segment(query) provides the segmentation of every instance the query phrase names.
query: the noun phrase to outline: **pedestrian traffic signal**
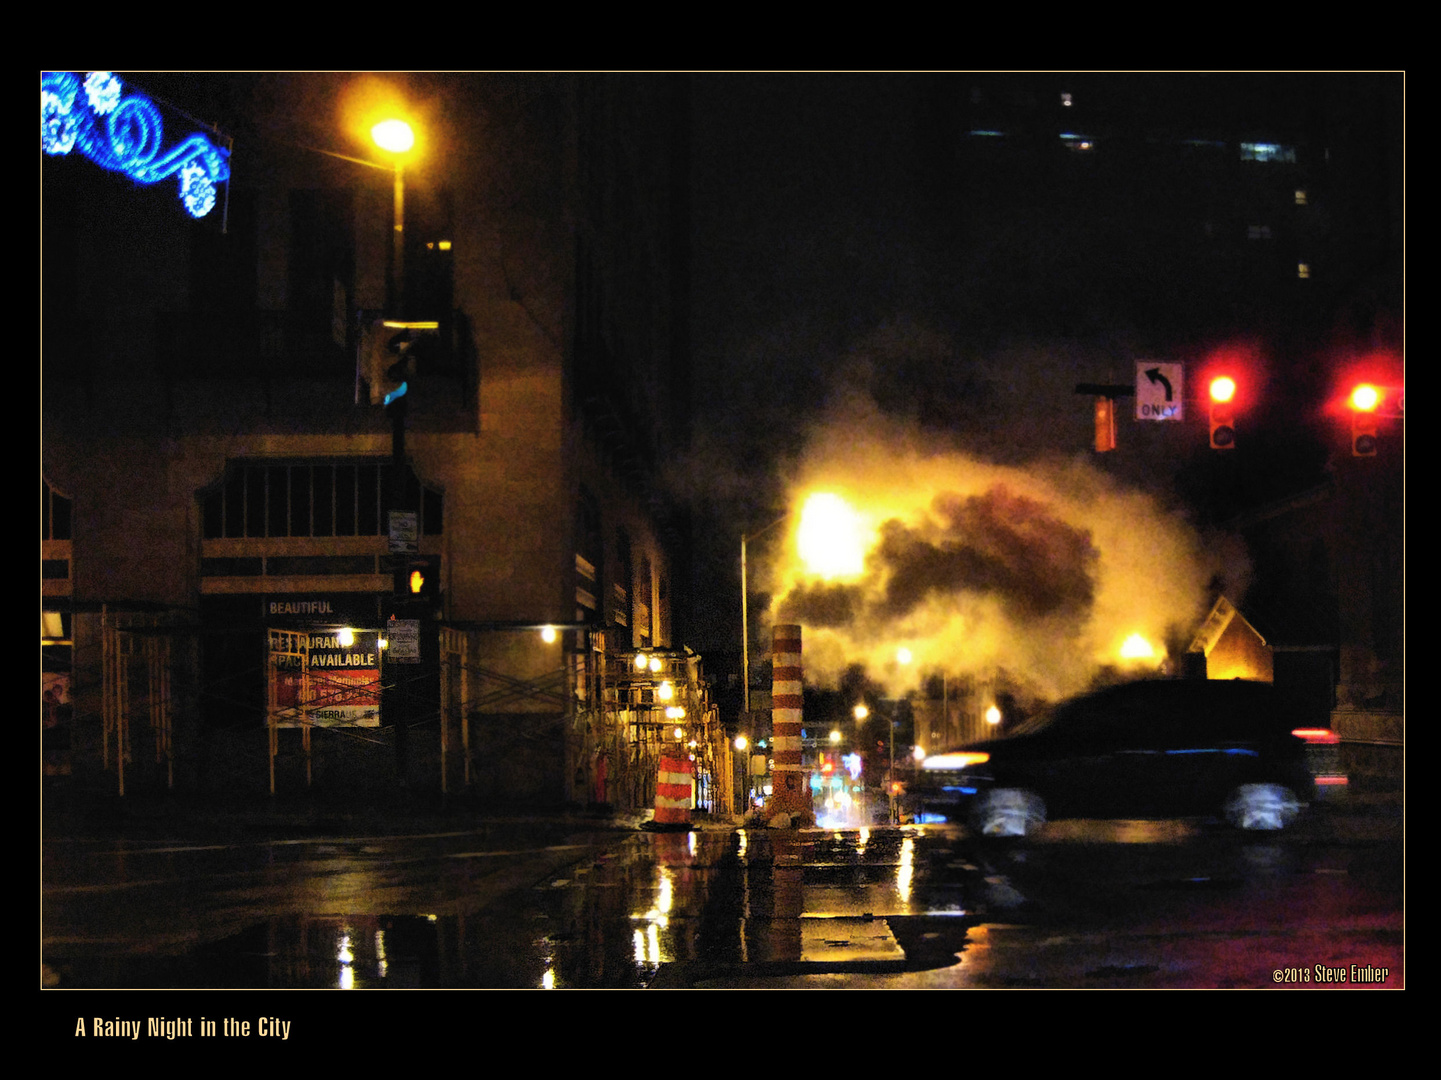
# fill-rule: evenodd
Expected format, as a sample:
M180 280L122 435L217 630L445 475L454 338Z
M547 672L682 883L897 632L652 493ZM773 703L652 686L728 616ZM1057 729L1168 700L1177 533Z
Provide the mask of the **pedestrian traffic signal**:
M1221 450L1233 449L1235 445L1234 406L1234 399L1236 388L1235 380L1228 376L1217 376L1209 383L1210 407L1210 448Z
M397 600L433 602L438 599L440 590L439 556L411 556L397 561L394 570L394 594Z
M1359 384L1352 391L1348 399L1348 404L1352 411L1352 455L1358 457L1375 456L1377 451L1377 409L1381 401L1381 393L1376 386L1369 384Z

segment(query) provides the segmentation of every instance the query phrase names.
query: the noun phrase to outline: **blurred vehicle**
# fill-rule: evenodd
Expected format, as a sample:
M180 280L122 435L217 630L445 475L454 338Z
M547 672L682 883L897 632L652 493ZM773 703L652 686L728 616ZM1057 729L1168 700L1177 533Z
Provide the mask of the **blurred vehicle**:
M1303 739L1306 744L1305 758L1315 784L1315 793L1317 800L1338 798L1348 791L1349 777L1342 767L1339 750L1339 738L1335 732L1329 729L1312 727L1293 730L1293 734Z
M911 814L942 813L988 836L1022 836L1059 817L1124 818L1216 816L1241 829L1281 829L1292 823L1315 793L1305 740L1296 733L1304 730L1269 684L1239 681L1172 680L1140 682L1114 687L1061 704L1006 737L974 743L926 758L906 800Z

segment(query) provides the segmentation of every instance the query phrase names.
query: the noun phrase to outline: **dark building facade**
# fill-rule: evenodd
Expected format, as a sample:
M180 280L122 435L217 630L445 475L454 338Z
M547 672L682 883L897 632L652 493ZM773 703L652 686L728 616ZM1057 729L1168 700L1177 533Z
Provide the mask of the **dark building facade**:
M660 727L656 690L668 677L702 729L710 715L698 658L684 649L677 623L680 519L655 490L655 472L684 436L686 421L686 84L661 76L396 75L120 76L122 93L161 102L166 144L196 130L226 151L230 175L208 215L189 217L168 185L144 185L78 154L46 153L42 176L43 652L47 693L47 770L81 780L242 790L326 788L343 794L401 782L493 799L606 802L645 796L646 744ZM363 140L368 123L402 105L419 136L398 183L394 160ZM604 673L641 651L663 664L621 694ZM380 319L429 323L404 355ZM379 399L400 380L407 384L402 422ZM400 244L394 243L398 186L403 191Z

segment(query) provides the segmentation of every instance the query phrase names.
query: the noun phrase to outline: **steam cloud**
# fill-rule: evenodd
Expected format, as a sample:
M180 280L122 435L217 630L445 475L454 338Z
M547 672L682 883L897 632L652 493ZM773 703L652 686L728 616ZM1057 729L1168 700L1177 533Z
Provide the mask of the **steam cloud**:
M852 663L900 694L930 674L991 678L999 671L1037 694L1055 698L1084 689L1103 667L1133 667L1137 676L1153 670L1187 644L1218 576L1237 587L1247 565L1238 544L1220 539L1206 544L1184 519L1142 492L1125 489L1085 458L1043 461L1022 467L996 465L900 429L866 401L854 400L813 431L790 481L792 508L798 512L808 495L822 490L842 496L862 517L869 540L861 575L825 581L806 570L792 538L772 546L763 584L773 592L772 618L804 626L807 681L833 683ZM1137 633L1156 649L1149 660L1123 661L1120 645ZM897 662L900 647L911 650L912 663Z

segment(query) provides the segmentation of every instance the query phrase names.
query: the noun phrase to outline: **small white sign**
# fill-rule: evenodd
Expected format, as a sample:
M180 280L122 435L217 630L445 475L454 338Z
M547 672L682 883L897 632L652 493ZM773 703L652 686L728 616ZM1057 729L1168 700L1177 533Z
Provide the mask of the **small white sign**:
M391 554L418 554L418 515L414 512L389 511L389 550Z
M388 646L385 655L386 661L394 663L420 663L419 620L391 619L387 625Z
M1183 363L1160 363L1149 361L1138 361L1136 365L1136 419L1152 421L1180 421L1184 419L1183 376Z

